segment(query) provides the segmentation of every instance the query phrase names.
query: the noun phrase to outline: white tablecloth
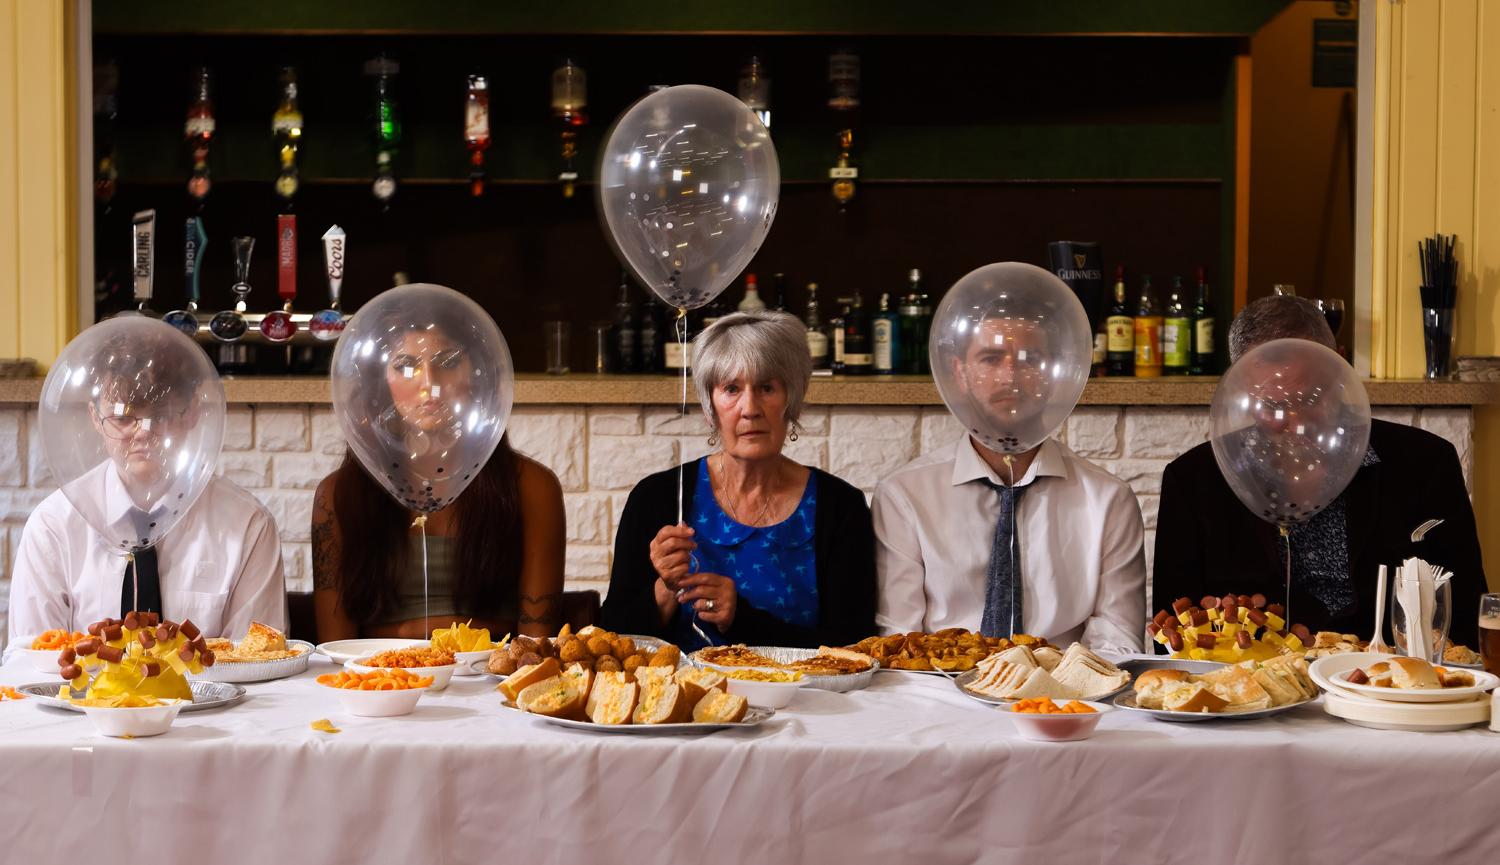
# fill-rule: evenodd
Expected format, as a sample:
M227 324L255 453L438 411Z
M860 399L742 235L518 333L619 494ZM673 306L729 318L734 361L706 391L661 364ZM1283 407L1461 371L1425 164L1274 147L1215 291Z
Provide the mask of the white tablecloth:
M332 666L316 658L307 675L253 686L245 702L225 710L182 714L168 735L128 741L98 737L87 718L25 701L0 703L0 861L22 863L106 861L168 862L637 863L946 863L950 862L1143 863L1490 862L1500 848L1500 736L1481 728L1437 735L1356 728L1323 714L1320 702L1264 721L1169 724L1115 710L1087 742L1050 744L1021 740L1003 715L963 697L944 679L880 672L867 690L845 695L807 690L764 726L697 737L609 735L566 730L501 709L491 680L455 678L447 692L426 695L414 715L387 720L345 716L334 695L311 680ZM20 661L0 668L0 682L15 684L42 680ZM331 736L309 727L327 717L344 732Z

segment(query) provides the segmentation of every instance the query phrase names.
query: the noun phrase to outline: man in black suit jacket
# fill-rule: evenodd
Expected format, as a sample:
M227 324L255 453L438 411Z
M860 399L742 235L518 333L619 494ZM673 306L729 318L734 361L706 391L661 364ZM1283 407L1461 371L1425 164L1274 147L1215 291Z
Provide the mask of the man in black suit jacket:
M1366 460L1320 527L1319 539L1342 538L1342 549L1308 550L1293 532L1294 566L1289 610L1291 620L1315 630L1332 630L1368 638L1372 632L1378 565L1396 566L1413 555L1453 572L1451 640L1476 647L1479 596L1487 591L1474 516L1457 455L1451 443L1433 434L1405 425L1373 420ZM1152 586L1152 607L1167 609L1176 598L1261 593L1276 601L1285 597L1285 549L1275 527L1254 515L1233 493L1216 464L1210 443L1205 442L1173 461L1165 470L1159 507ZM1229 336L1232 361L1269 339L1307 338L1333 348L1334 338L1320 312L1306 299L1275 296L1254 301L1234 320ZM1411 542L1411 531L1429 517L1445 521L1418 543ZM1346 563L1347 573L1330 573L1330 562ZM1391 643L1388 617L1385 638Z

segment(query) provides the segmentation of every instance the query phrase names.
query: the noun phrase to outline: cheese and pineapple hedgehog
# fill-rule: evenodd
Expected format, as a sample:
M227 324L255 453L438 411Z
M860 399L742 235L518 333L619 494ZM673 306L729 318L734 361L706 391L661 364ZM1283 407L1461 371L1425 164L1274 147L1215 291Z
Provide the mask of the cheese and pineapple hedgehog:
M69 682L61 688L59 696L67 700L76 692L85 691L88 698L105 698L128 695L150 696L165 699L192 700L192 692L185 676L213 666L215 659L198 627L187 619L180 624L161 620L159 614L147 612L130 612L122 619L105 619L88 626L88 637L60 651L59 660L62 677Z
M1267 660L1281 654L1296 654L1313 647L1314 640L1309 628L1300 624L1287 626L1283 604L1268 603L1265 595L1252 595L1226 595L1222 598L1206 596L1197 604L1185 597L1174 602L1171 610L1160 610L1148 626L1152 639L1173 651L1173 657L1236 663L1247 660Z

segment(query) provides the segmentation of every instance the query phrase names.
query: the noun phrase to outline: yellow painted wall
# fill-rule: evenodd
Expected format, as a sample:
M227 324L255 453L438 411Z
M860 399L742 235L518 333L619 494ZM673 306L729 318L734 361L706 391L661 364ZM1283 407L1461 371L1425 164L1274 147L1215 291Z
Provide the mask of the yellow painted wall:
M1500 57L1492 49L1500 43L1500 3L1493 0L1408 0L1400 3L1372 2L1362 7L1376 15L1373 210L1373 321L1372 376L1416 378L1424 374L1417 246L1419 239L1439 233L1457 235L1456 253L1461 269L1457 315L1458 355L1500 355L1500 151ZM1500 406L1476 409L1473 495L1492 586L1500 586Z
M31 357L48 364L61 350L74 331L77 255L72 207L76 158L72 106L76 104L76 84L73 73L71 5L63 0L0 0L0 358Z

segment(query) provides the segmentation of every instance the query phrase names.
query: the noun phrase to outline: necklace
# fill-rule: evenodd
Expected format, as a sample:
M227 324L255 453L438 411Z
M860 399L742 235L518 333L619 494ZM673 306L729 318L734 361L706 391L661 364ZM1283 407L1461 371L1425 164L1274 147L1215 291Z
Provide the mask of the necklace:
M718 472L719 476L718 488L714 491L720 494L723 503L728 511L730 517L738 523L753 527L761 527L771 512L776 498L774 494L768 495L765 505L754 522L748 522L742 519L732 502L729 493L728 485L724 477L723 457L721 454ZM711 485L713 473L710 471Z

